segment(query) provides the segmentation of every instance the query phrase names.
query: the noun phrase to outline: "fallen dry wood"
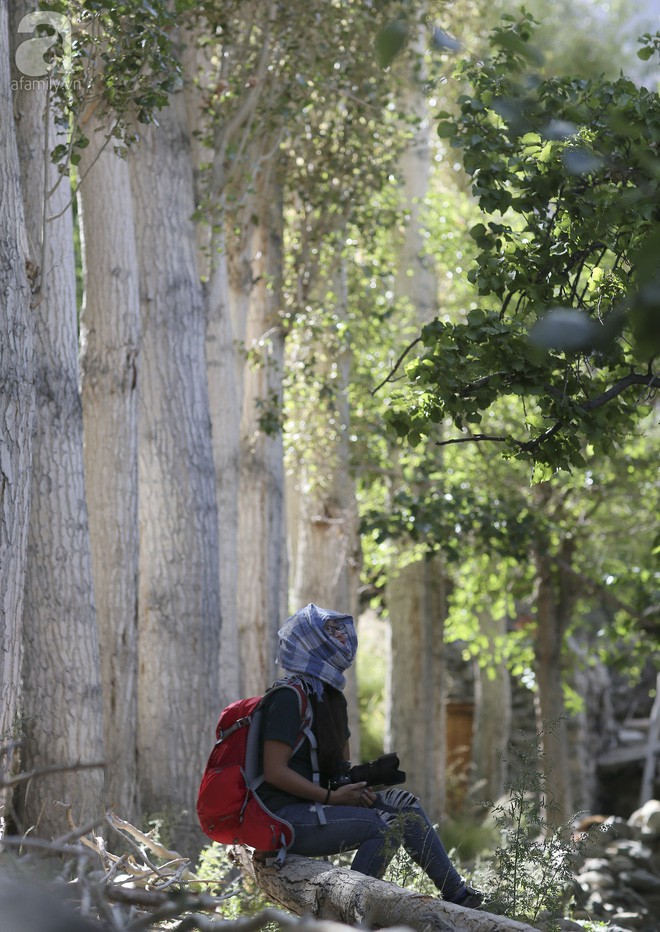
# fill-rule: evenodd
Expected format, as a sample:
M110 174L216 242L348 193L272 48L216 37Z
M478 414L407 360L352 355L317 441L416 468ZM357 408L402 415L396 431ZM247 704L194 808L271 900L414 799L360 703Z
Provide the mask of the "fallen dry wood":
M188 932L193 929L202 932L259 932L267 926L277 925L282 932L352 932L352 928L337 922L316 920L305 918L294 917L289 914L272 908L268 908L254 916L231 921L227 920L216 920L203 915L195 915L185 918L176 928L176 932ZM391 928L388 932L411 932L406 928Z
M311 915L318 919L334 920L352 926L362 925L373 928L405 926L420 932L537 932L529 925L485 912L468 909L408 890L391 883L375 879L347 869L337 868L324 861L289 855L280 870L254 859L251 850L238 846L231 849L232 856L242 869L272 901L299 915Z

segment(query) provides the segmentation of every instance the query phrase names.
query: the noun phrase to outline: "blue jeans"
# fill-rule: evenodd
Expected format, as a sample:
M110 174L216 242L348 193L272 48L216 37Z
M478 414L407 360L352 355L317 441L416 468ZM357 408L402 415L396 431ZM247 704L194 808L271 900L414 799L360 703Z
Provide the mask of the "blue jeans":
M374 807L324 806L327 825L320 825L314 804L300 802L284 806L277 811L277 815L290 822L295 830L295 840L288 850L292 853L307 856L325 856L356 849L352 869L373 877L381 878L400 844L423 870L442 893L443 898L450 901L460 900L465 895L466 887L450 860L441 841L416 797L402 790L390 790L378 794Z

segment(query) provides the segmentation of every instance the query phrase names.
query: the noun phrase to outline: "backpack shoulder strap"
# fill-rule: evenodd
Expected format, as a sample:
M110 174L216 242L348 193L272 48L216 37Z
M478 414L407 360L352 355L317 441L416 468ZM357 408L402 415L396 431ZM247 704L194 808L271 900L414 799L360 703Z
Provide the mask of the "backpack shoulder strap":
M313 717L313 712L304 681L300 677L290 676L276 681L265 694L262 701L275 690L281 688L290 688L297 694L301 721L301 729L293 753L299 749L305 740L309 740L310 750L310 756L313 774L313 781L316 785L320 785L320 779L316 737L312 729ZM317 802L315 804L319 823L325 825L327 821L321 803Z
M313 714L311 705L305 683L300 677L294 676L290 676L275 681L267 690L262 698L260 705L276 690L283 688L287 688L293 690L298 698L299 711L303 727L311 723Z

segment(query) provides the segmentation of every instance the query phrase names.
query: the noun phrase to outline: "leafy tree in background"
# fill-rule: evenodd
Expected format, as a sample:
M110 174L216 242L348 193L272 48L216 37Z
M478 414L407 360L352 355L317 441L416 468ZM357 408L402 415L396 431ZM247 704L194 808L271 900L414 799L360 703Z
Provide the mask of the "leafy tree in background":
M536 462L536 478L547 478L555 469L584 464L584 443L606 454L635 428L660 383L652 365L660 340L655 320L660 302L660 283L654 260L660 240L658 209L660 99L622 76L616 80L541 78L529 67L535 60L532 17L525 15L517 22L511 17L492 34L493 56L483 64L468 60L458 69L471 88L458 99L459 114L441 113L437 132L463 150L463 161L484 217L470 232L478 248L476 267L468 273L485 301L457 324L437 320L422 330L423 353L406 368L409 386L392 394L388 419L399 435L414 443L436 436L436 426L450 418L461 434L438 442L490 441L504 444L507 454ZM522 398L525 407L519 430L480 429L486 411L497 410L498 399L513 395Z
M494 652L536 685L543 721L563 719L568 667L565 647L573 631L611 657L611 642L643 654L653 650L657 632L647 606L653 601L653 577L648 567L654 532L643 519L647 506L653 511L653 458L634 434L648 427L646 396L658 385L652 370L655 269L647 257L655 236L657 164L645 140L657 138L658 97L624 79L542 78L529 69L542 63L530 44L532 20L525 16L519 24L510 18L493 34L495 57L483 65L472 60L461 68L475 88L460 99L460 114L441 118L441 137L461 147L482 217L473 219L469 241L459 233L474 207L444 188L441 211L436 200L429 206L429 250L449 261L450 289L441 289L440 316L421 333L426 352L407 367L407 386L397 365L376 393L386 417L403 439L404 478L388 499L385 481L370 483L363 505L367 573L381 587L383 555L398 538L412 541L411 553L440 550L451 563L455 585L450 616L453 634L468 640L482 661L493 662L493 645L476 624L483 611L515 618L518 604L529 605L529 623L502 638ZM555 761L565 816L571 815L567 740L562 726L546 735L546 760ZM608 606L612 623L607 631L587 631L586 616L600 601ZM496 455L494 444L455 445L489 438L507 445L508 459ZM430 454L429 441L446 447L441 469ZM610 542L622 526L630 529L627 544ZM458 438L444 436L450 417L462 432ZM473 263L471 293L461 273ZM539 318L534 343L527 332ZM378 436L369 436L374 453Z

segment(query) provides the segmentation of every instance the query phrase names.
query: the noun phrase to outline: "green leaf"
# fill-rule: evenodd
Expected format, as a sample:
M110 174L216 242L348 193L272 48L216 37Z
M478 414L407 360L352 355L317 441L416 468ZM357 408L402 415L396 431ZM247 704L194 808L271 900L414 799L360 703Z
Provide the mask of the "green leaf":
M454 123L443 121L437 124L437 135L441 138L448 138L455 137L458 131L457 127Z
M390 22L379 31L376 36L374 41L374 45L377 61L382 68L388 67L402 51L407 43L409 28L405 20L398 19Z
M64 144L60 144L55 147L51 152L51 161L55 163L59 162L66 154L69 148Z

